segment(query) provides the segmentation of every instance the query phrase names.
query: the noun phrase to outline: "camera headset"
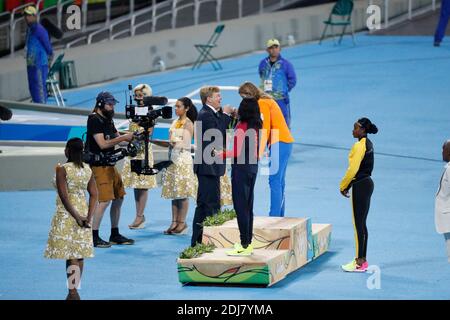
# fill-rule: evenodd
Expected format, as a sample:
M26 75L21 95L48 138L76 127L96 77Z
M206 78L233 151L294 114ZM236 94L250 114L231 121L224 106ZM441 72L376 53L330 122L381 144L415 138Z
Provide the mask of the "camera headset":
M106 103L105 104L105 100L103 96L99 97L101 98L97 97L96 100L96 104L95 108L98 108L102 110L103 111L105 107ZM101 93L103 93L102 91Z

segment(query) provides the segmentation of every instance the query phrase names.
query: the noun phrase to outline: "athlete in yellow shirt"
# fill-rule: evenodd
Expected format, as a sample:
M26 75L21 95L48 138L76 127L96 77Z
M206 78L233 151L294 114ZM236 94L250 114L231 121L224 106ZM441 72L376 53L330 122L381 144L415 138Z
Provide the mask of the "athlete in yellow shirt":
M363 272L367 271L368 265L366 258L368 235L366 221L370 205L370 201L374 186L371 176L374 164L374 151L372 142L367 138L367 134L376 134L378 131L377 127L367 118L361 118L354 124L353 137L359 139L353 146L349 154L349 166L340 184L340 191L343 196L350 197L348 189L352 189L351 197L353 214L353 222L355 230L356 252L356 258L347 264L342 266L343 270L349 272Z

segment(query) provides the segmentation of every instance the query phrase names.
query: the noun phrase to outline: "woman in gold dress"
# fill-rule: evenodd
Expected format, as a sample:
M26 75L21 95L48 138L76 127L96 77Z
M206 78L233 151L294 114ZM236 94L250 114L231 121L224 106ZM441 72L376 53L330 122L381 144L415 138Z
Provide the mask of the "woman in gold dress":
M155 175L141 175L131 172L130 160L139 159L144 159L144 144L141 144L141 148L135 158L127 157L125 158L122 173L122 177L125 188L134 188L134 193L136 208L136 216L134 222L128 226L131 229L141 229L145 227L145 217L144 212L148 198L148 190L158 187ZM138 84L133 90L135 99L139 105L142 101L143 97L152 95L152 90L150 86L146 84ZM135 123L130 122L129 129L130 132L142 131L144 129ZM149 165L153 167L153 157L151 144L149 142ZM151 137L153 128L148 129Z
M169 140L170 146L169 148L170 158L173 163L163 172L162 193L162 197L168 199L172 199L172 222L168 229L163 232L166 234L170 234L174 235L186 233L188 228L186 220L189 204L189 197L196 199L198 182L193 170L193 159L191 153L191 146L194 130L194 122L197 116L197 110L189 98L184 97L177 100L175 106L175 111L178 119L174 120L169 130Z
M78 300L80 299L77 289L83 271L84 263L84 258L89 258L94 256L93 247L92 230L90 225L92 216L97 203L97 188L90 167L82 162L83 142L80 138L72 138L66 143L65 154L68 160L65 164L56 166L56 175L54 179L54 183L58 194L56 201L56 212L52 220L51 227L44 256L50 259L62 259L66 260L66 272L68 280L69 292L67 298L69 300ZM90 196L88 205L86 201L85 194L86 189Z

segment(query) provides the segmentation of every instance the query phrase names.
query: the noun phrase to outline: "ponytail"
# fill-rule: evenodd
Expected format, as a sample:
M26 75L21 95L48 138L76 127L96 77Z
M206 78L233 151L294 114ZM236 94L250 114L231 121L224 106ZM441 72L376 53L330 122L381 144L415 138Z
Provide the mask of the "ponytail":
M371 122L368 118L363 117L363 118L358 119L357 123L363 128L364 128L367 134L376 134L378 131L378 129L376 125Z

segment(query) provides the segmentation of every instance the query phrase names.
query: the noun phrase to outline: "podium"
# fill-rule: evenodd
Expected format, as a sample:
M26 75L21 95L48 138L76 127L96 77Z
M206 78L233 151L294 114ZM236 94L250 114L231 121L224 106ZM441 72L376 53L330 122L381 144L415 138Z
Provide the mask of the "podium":
M332 228L330 224L312 224L310 218L270 217L255 216L254 219L252 244L255 250L251 256L227 256L226 251L230 250L236 242L240 243L239 231L236 219L230 220L220 226L204 227L202 243L207 244L213 244L217 247L213 252L204 254L199 257L191 259L177 259L179 280L183 284L192 283L259 285L270 286L284 279L288 274L297 270L326 252L330 245Z
M331 228L332 230L331 224L313 224L312 227L313 253L314 251L313 258L314 259L315 259L327 251L329 247L331 240Z

